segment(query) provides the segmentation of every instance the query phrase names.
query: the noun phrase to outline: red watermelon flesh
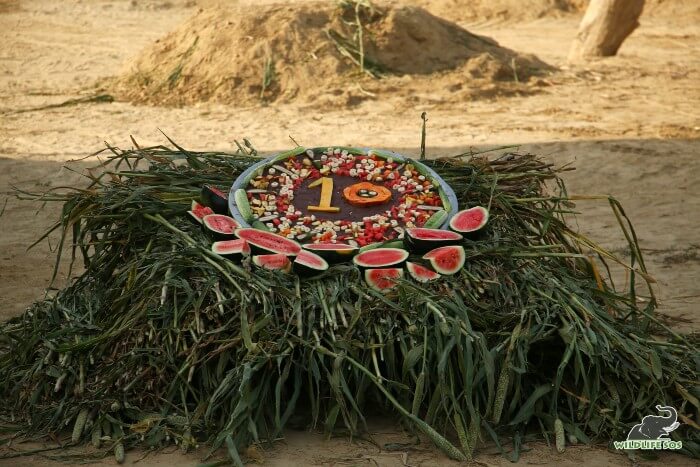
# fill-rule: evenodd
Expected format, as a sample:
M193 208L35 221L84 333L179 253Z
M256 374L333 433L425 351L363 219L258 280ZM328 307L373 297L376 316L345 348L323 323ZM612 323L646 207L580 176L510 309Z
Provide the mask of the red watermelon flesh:
M407 262L406 267L409 273L414 280L425 283L439 278L440 274L422 265L415 263L411 262Z
M462 236L458 233L440 229L420 228L411 228L406 230L407 235L413 238L423 240L435 240L439 241L448 240L461 240Z
M432 250L423 256L423 259L429 260L434 270L439 273L445 275L452 275L458 272L464 265L466 258L466 254L464 248L461 246L445 246Z
M203 218L207 215L214 214L213 210L210 208L193 200L191 204L191 209L187 212L191 217L198 222L201 223Z
M272 253L277 253L289 256L296 256L301 250L301 246L296 242L276 234L252 228L242 228L235 231L238 237L247 241L252 247Z
M329 265L327 261L318 255L309 251L301 250L295 258L293 262L293 268L296 273L305 276L319 273L328 269Z
M380 291L387 291L392 289L397 286L397 280L403 278L403 269L399 268L382 268L378 269L369 269L364 272L364 276L367 283L373 288Z
M377 248L360 253L353 258L355 264L361 267L372 268L394 266L403 263L408 258L409 254L406 250L396 248Z
M488 220L489 214L486 208L480 206L476 206L472 208L460 211L453 216L450 221L450 226L454 231L465 233L474 232L484 227Z
M272 270L278 270L284 272L288 272L291 268L291 262L287 256L283 254L268 254L266 255L258 255L253 257L253 264L262 268Z
M322 258L314 253L305 250L301 250L296 257L294 261L296 263L315 268L320 270L324 270L328 268L327 262Z
M208 229L214 232L224 234L233 234L236 229L241 226L231 217L219 214L210 214L203 217L203 223Z

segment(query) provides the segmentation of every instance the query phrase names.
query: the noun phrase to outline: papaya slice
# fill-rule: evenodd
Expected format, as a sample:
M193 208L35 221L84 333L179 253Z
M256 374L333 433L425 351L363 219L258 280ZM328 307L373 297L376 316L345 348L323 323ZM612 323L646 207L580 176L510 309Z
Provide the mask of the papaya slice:
M392 195L391 190L383 186L374 184L369 182L360 182L346 187L343 191L343 196L349 204L356 206L373 206L383 204L390 200Z

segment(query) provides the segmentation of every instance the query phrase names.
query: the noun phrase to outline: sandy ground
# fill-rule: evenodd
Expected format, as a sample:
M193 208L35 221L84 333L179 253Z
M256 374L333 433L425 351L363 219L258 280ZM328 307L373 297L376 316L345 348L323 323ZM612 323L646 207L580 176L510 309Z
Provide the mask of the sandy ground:
M419 112L429 112L428 150L431 155L458 153L471 147L480 149L506 144L519 144L521 150L541 154L560 166L572 162L578 170L564 174L571 194L612 194L621 200L635 224L661 304L660 311L674 318L676 329L700 331L700 184L700 19L677 21L659 14L642 16L642 26L630 37L616 57L577 66L566 65L565 58L577 24L577 17L545 18L523 23L501 19L461 24L472 31L492 37L513 50L535 54L562 70L547 78L531 83L531 92L502 98L487 89L469 103L452 104L448 88L417 95L400 88L393 96L347 108L285 105L272 107L239 108L205 104L182 108L143 107L120 102L87 104L18 112L94 93L94 82L117 74L125 61L145 46L175 27L197 8L194 2L140 1L0 1L0 212L0 319L14 316L43 294L52 274L54 254L45 242L27 252L27 247L56 219L58 206L22 203L11 196L13 185L33 191L80 183L81 175L64 166L66 161L79 158L103 147L104 140L126 148L131 134L142 144L163 143L158 127L187 148L232 150L234 138L248 137L264 152L290 147L289 135L306 145L348 144L384 147L415 155L419 144ZM389 452L364 441L326 440L321 435L290 431L285 442L263 454L267 465L453 465L425 444L407 452L407 464L401 452ZM626 455L608 452L604 447L573 447L560 456L546 445L535 444L520 462L541 465L631 465ZM606 246L624 255L624 242L605 203L581 202L578 226ZM194 465L201 454L184 456L178 453L150 456L139 465ZM374 435L379 441L409 441L396 427L378 422ZM483 465L505 465L509 462L485 450L476 459ZM36 457L0 462L4 465L50 465L48 460ZM689 460L666 454L662 459L667 465L688 465ZM68 164L79 172L81 164ZM66 274L62 267L58 285ZM130 463L141 456L130 454Z

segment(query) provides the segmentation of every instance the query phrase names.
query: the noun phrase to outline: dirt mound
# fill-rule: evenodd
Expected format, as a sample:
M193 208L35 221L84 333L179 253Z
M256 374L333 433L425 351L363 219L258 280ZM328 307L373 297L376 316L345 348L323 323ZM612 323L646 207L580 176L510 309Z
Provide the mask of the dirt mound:
M389 91L395 92L410 82L417 91L433 89L437 82L449 87L478 87L496 82L525 81L531 76L544 73L551 68L533 56L522 55L500 46L493 40L473 34L418 7L386 5L359 9L358 15L352 5L342 8L331 2L307 3L296 5L265 5L203 8L176 30L154 44L128 64L124 73L110 85L111 91L119 98L154 104L179 105L207 101L248 105L261 102L316 101L323 96L335 96L346 100L345 104Z
M424 7L434 14L454 21L511 20L530 20L545 17L559 17L569 14L583 12L589 0L409 0L409 3Z
M16 12L20 10L20 0L0 0L0 14L11 13Z

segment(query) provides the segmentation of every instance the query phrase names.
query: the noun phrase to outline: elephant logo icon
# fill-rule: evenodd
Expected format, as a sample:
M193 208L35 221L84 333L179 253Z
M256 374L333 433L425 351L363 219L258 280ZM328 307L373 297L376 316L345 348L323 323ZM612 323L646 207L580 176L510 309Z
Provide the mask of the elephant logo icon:
M675 408L667 406L656 405L656 409L662 415L648 415L644 417L641 422L633 427L628 434L627 441L663 440L668 438L670 433L678 428L680 424L677 420L677 412Z

